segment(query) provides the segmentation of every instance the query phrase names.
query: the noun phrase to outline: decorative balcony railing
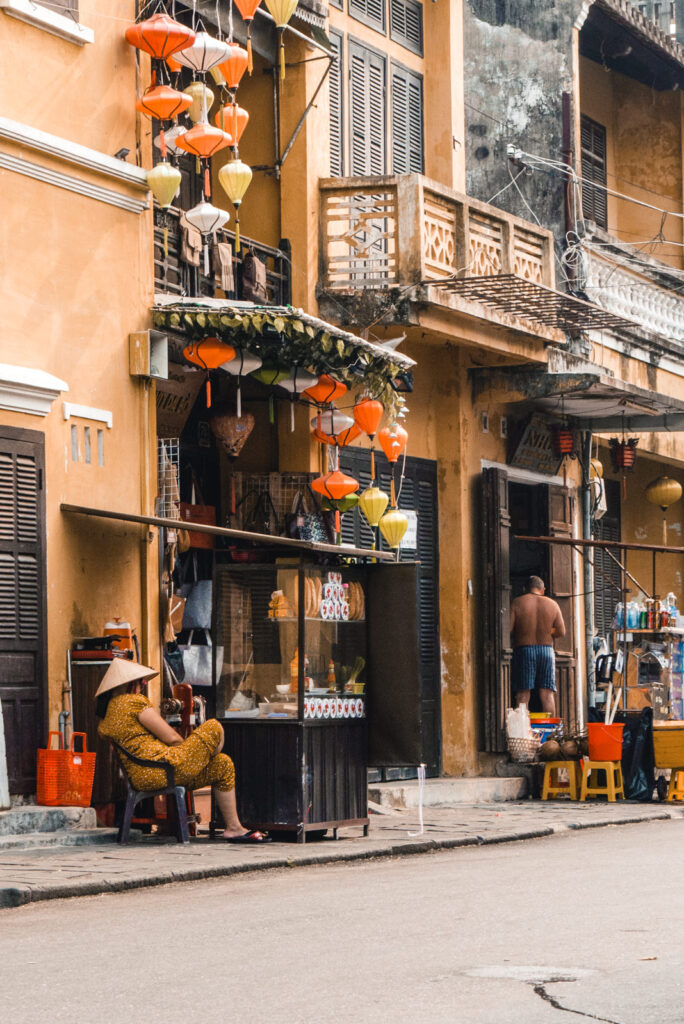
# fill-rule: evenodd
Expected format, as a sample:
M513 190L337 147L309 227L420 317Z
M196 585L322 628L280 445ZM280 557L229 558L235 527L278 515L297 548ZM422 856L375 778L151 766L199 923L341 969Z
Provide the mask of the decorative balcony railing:
M181 244L180 211L173 207L163 212L155 209L154 256L155 280L155 292L193 297L217 297L217 282L210 256L210 274L205 276L203 265L195 266L181 259ZM291 278L289 253L281 249L276 249L242 236L241 243L241 257L250 251L265 263L267 300L271 305L288 305L291 301ZM233 289L220 293L229 299L241 299L241 258L234 256L233 261ZM215 241L234 243L234 232L222 230L215 235ZM163 218L166 222L166 247Z
M512 274L533 284L554 288L553 238L550 232L449 189L417 174L400 176L324 179L321 183L320 287L322 291L352 292L359 289L438 284L450 278L491 277Z

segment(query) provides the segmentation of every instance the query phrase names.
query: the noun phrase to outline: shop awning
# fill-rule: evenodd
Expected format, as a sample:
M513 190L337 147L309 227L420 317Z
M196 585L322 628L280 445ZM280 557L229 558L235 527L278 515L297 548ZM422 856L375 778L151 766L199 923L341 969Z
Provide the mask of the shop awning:
M595 433L684 431L684 401L625 382L608 374L589 372L562 372L554 373L542 368L531 369L524 366L514 366L503 369L476 371L479 389L502 387L506 390L518 392L522 397L513 400L549 412L574 419L580 428Z
M60 510L66 513L126 522L173 530L186 530L194 533L199 532L227 538L235 543L251 544L281 548L294 548L301 552L332 554L342 557L366 558L386 562L396 561L396 556L394 552L357 548L346 545L320 544L267 534L262 534L182 520L100 509L90 507L61 503Z
M428 281L431 286L445 289L469 301L477 302L518 318L531 320L549 327L571 332L612 328L634 328L639 326L635 322L619 316L589 302L520 277L514 274L489 275Z

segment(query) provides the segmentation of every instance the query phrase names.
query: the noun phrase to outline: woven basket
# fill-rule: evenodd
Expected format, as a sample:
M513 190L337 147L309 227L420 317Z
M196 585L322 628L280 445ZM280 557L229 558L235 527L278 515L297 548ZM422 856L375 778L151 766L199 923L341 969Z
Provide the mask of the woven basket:
M529 763L535 761L540 742L538 737L522 739L509 737L507 741L509 753L512 761L519 763Z

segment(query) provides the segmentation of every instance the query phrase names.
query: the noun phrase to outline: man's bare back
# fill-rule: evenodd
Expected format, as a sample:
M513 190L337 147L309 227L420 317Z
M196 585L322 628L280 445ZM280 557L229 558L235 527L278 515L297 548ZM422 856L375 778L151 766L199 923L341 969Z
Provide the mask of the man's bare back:
M515 599L511 606L511 634L514 647L529 645L552 645L554 637L564 636L566 631L561 611L556 602L540 593L530 592Z

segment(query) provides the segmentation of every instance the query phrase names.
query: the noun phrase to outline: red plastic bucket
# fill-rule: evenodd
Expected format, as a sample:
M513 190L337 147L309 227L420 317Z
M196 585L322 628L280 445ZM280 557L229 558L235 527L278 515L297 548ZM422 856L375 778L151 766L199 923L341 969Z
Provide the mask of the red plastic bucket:
M622 754L622 744L623 724L587 723L588 734L589 756L591 760L600 761L620 761Z

